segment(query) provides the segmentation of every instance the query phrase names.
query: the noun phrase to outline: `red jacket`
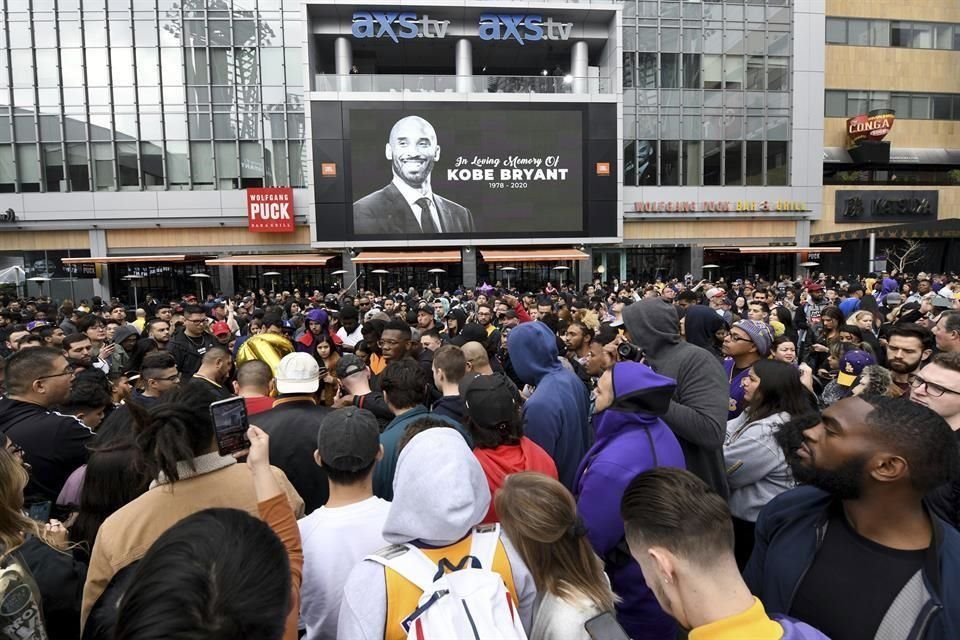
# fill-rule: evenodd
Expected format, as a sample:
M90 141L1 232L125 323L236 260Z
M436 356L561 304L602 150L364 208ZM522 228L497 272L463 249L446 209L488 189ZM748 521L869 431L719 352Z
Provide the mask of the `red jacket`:
M554 461L542 448L527 437L522 437L520 444L516 445L502 445L494 449L474 449L474 454L483 469L486 476L491 496L491 501L487 514L481 523L486 524L499 521L495 511L493 499L496 493L503 484L507 475L514 473L532 471L542 473L554 479L558 479L558 472Z

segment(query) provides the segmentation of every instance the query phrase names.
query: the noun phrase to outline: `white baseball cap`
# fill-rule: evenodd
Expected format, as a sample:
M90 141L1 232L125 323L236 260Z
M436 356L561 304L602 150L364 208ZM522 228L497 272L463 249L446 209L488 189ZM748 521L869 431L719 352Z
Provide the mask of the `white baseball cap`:
M310 355L306 353L291 353L282 358L277 367L276 374L276 383L277 391L282 394L315 393L319 387L319 366L316 360Z
M713 298L718 296L722 296L726 294L726 291L723 289L718 287L714 287L707 290L705 295L708 299Z

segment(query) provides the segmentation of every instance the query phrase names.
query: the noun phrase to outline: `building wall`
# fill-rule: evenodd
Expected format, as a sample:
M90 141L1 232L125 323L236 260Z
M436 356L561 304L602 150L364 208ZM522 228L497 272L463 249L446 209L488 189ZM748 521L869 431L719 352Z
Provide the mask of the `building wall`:
M755 244L750 240L761 239L779 239L786 242L794 241L797 223L789 220L733 220L729 221L713 220L700 221L673 221L625 222L624 227L624 240L671 241L700 243L713 239L721 239L730 244Z
M875 227L889 226L896 223L885 224L875 222L853 223L835 223L835 195L838 190L846 190L893 191L914 188L920 190L938 190L938 219L960 219L960 187L938 187L901 185L897 186L865 185L857 185L852 187L830 186L824 186L824 214L821 220L815 223L811 232L815 235L820 234L835 233Z
M828 16L859 17L932 21L960 22L960 3L950 0L826 0L826 11Z

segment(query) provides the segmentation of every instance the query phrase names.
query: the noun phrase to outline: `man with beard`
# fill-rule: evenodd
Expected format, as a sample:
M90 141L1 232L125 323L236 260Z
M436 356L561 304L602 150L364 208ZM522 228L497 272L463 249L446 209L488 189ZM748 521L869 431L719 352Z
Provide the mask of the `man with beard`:
M161 350L166 350L169 342L171 333L170 324L167 320L162 319L158 317L150 320L147 324L146 328L147 336L153 339Z
M898 399L873 396L848 398L831 405L819 419L798 418L783 427L787 458L796 480L807 485L778 495L762 510L757 524L756 547L743 575L747 584L769 611L786 613L813 626L835 640L864 640L878 638L916 638L950 640L960 637L960 533L929 512L922 501L925 494L955 478L960 470L960 456L948 424L928 408Z
M888 335L887 354L887 366L892 371L894 383L903 391L905 396L909 396L911 391L910 378L930 357L933 351L934 343L934 337L931 331L919 325L912 323L903 323L895 326Z
M93 366L92 350L92 344L89 338L83 333L74 333L64 338L61 344L61 347L69 363L74 367L77 372L87 369Z
M440 160L440 148L435 130L429 122L417 116L408 116L397 121L392 128L385 149L385 158L391 162L393 177L390 184L354 202L354 232L358 234L418 234L471 233L474 229L473 216L468 208L442 197L432 191L431 176L435 163Z
M572 322L567 328L562 338L567 350L567 358L580 364L585 366L589 358L590 350L590 344L593 337L593 331L583 324L579 322Z

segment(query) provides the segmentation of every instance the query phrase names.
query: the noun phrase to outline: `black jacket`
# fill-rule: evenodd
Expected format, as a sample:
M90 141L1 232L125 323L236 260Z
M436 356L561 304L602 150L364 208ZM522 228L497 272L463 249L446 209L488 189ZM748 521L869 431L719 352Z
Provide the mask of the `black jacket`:
M86 445L95 435L90 429L74 417L48 410L38 405L3 397L0 401L0 430L24 450L24 460L33 467L25 493L25 504L46 501L55 501L68 477L75 469L86 463L89 453Z
M200 338L191 338L185 335L185 331L181 330L176 332L167 344L167 351L173 355L179 372L184 379L192 377L200 367L203 356L207 350L219 344L213 336L205 332Z
M291 483L304 500L306 515L323 506L330 495L326 475L316 463L314 457L320 423L332 409L315 405L309 396L297 395L279 398L273 409L255 415L251 421L270 435L269 451L271 464L283 470Z
M355 396L353 402L355 406L368 410L377 418L381 433L392 420L395 416L386 404L381 391L371 391L370 393L362 396Z
M52 548L36 538L31 536L20 546L14 552L29 569L37 585L41 595L45 627L49 638L59 640L72 640L80 638L80 614L82 594L87 568L84 564L76 561L70 552L62 552Z
M443 396L434 402L431 409L432 412L448 417L457 422L463 424L467 411L464 401L460 395L455 396Z

